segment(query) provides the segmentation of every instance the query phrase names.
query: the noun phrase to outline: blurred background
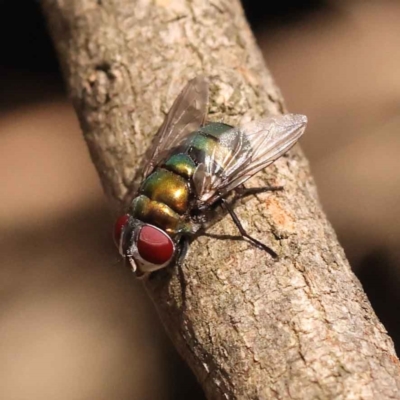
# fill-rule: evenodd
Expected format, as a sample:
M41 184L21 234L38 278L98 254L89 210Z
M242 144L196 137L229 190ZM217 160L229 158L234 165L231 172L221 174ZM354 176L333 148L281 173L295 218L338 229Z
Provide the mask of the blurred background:
M97 177L88 155L73 111L66 98L58 66L37 1L10 1L0 0L0 161L1 183L0 227L0 399L5 400L67 400L138 399L142 400L205 399L197 383L171 347L143 290L127 270L115 266L118 259L110 236L111 218ZM302 143L317 182L323 206L336 230L342 244L377 313L400 350L400 220L400 45L400 3L396 1L289 1L263 2L248 0L243 5L269 65L283 93L289 109L309 116L310 124Z

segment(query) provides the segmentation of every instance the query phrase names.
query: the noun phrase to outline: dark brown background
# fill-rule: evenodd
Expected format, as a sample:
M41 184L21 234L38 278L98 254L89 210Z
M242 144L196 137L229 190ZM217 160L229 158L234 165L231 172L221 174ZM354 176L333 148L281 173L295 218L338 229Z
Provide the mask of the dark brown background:
M36 1L0 1L0 160L1 182L0 233L0 398L5 400L170 399L204 399L200 390L171 347L141 286L119 262L110 235L112 223L102 191L81 136L75 116L66 98L56 60ZM400 134L400 4L395 1L281 1L275 6L260 6L260 2L247 0L245 7L269 66L283 92L290 110L307 114L311 123L301 144L308 157L318 185L321 201L336 230L354 269L361 280L375 309L399 348L400 344L400 253L398 249L400 223Z

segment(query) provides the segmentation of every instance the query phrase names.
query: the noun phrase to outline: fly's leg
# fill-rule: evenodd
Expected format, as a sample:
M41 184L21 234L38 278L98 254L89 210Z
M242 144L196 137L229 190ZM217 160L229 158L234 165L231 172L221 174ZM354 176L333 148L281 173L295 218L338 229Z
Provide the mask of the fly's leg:
M180 251L178 256L177 257L176 264L180 269L186 256L189 248L189 240L187 237L183 236L180 241Z
M172 267L176 267L178 271L179 277L181 284L181 288L183 295L181 296L185 297L185 290L186 284L183 273L182 269L182 265L185 258L187 254L190 242L187 237L182 237L179 242L177 246L177 253L173 261L169 264L167 268L165 268L151 272L143 273L139 271L135 271L137 278L141 279L145 277L149 277L149 279L153 279L157 275L161 274L168 275L171 277L173 272Z
M261 242L254 238L249 235L243 227L238 217L229 203L229 202L222 198L221 200L221 204L224 209L229 213L232 218L233 221L237 227L241 235L245 238L251 243L258 248L265 251L269 254L275 259L277 259L278 255L271 249Z
M181 284L182 299L183 309L187 308L186 307L186 282L182 267L183 262L187 254L189 247L189 239L186 237L182 237L181 241L180 242L180 252L178 256L175 264L177 268L179 276L180 286Z
M270 192L281 191L285 188L282 186L276 186L274 187L272 186L249 188L243 186L235 189L236 194L235 199L240 199L248 196L257 194L261 193Z

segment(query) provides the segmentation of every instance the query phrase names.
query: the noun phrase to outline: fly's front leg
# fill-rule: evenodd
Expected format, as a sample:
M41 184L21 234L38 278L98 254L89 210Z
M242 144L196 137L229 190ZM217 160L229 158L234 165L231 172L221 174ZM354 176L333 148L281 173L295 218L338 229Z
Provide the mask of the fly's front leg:
M176 262L175 264L178 271L180 284L181 286L182 297L182 301L183 309L186 309L186 282L184 274L182 269L182 265L187 254L189 247L189 239L186 237L182 237L180 241L180 252L178 256L177 257Z
M241 235L245 238L251 243L255 246L262 250L266 251L269 254L275 259L279 258L278 257L278 256L274 251L264 244L256 239L250 236L246 231L242 225L238 217L234 211L231 205L226 199L222 198L221 200L221 204L224 209L229 213L232 218L233 221L237 227Z
M176 266L180 269L186 256L189 248L189 240L187 237L183 236L180 241L180 251L178 256L177 257L176 262Z
M265 187L247 188L243 186L235 189L236 194L235 196L235 200L238 200L248 196L262 193L269 192L281 191L285 188L282 186L267 186Z

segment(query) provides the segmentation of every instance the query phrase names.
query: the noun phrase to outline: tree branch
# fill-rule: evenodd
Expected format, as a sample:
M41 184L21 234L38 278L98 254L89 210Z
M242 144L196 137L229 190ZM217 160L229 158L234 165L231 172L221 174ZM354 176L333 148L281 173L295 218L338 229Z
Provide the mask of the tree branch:
M334 233L321 210L307 162L298 148L250 181L254 184L284 185L284 192L257 195L235 208L247 230L280 254L279 262L273 261L269 255L242 241L203 236L193 243L180 275L176 268L154 274L145 285L175 345L193 370L210 399L378 399L400 398L399 364L390 339L375 315L358 281L352 273ZM114 210L118 209L134 175L138 162L174 99L189 79L199 74L209 76L211 83L210 119L233 123L284 111L283 100L264 64L237 0L96 0L41 0L64 72L66 81L92 157ZM229 218L225 218L210 229L211 236L238 234Z

